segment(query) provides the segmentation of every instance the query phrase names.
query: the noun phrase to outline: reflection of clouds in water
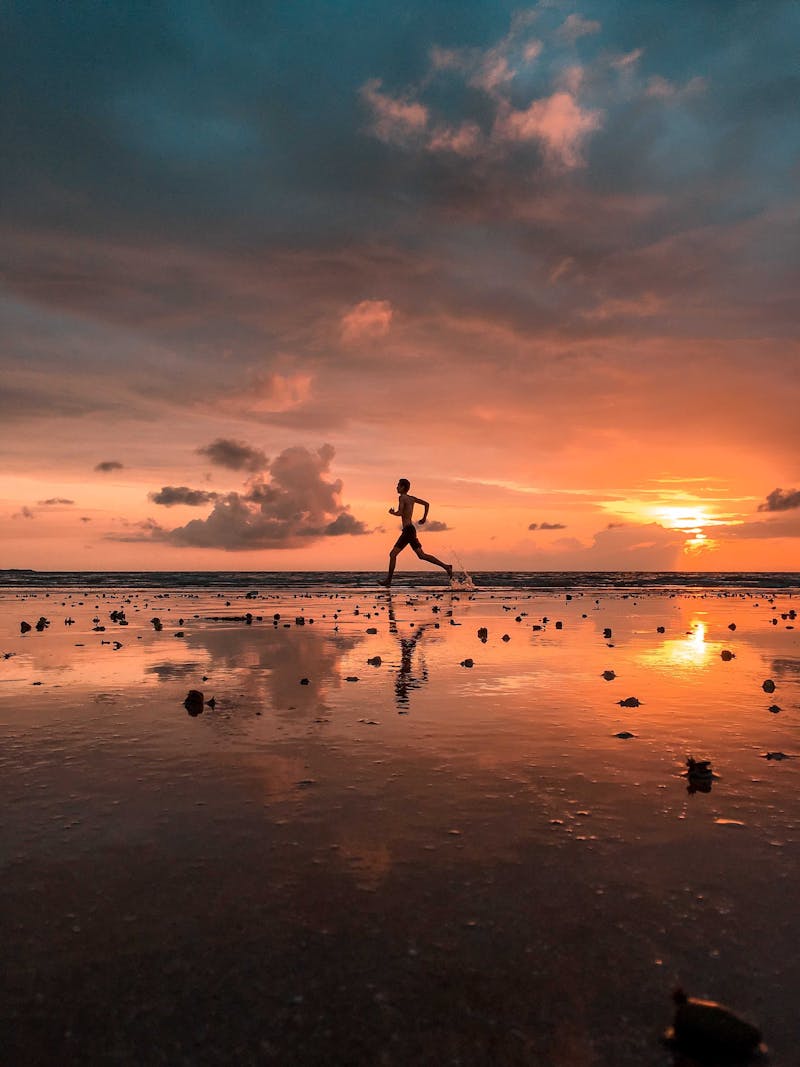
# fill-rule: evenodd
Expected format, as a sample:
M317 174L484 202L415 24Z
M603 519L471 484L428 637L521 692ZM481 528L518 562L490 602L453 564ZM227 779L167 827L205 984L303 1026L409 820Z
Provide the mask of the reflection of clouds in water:
M341 844L338 854L355 876L356 884L360 889L375 890L384 883L393 866L392 856L387 846L383 843L379 844L355 841L351 839Z
M267 755L262 751L251 764L255 769L264 797L271 799L288 796L297 792L299 783L308 777L307 761L305 755L287 756L271 752Z
M788 677L800 679L800 659L796 658L776 658L771 661L771 673L780 677Z
M185 662L183 663L162 663L149 666L145 668L145 674L155 674L160 682L168 682L174 679L178 679L196 675L198 671L198 663L194 662Z
M256 628L246 627L197 629L187 634L187 644L196 649L202 648L209 657L208 672L212 682L221 670L236 673L235 685L262 702L268 693L272 707L278 709L319 703L330 684L338 687L341 683L340 660L365 639L360 635L338 635L316 630L307 624L303 627L279 628L266 627ZM300 686L300 678L309 678L309 685Z

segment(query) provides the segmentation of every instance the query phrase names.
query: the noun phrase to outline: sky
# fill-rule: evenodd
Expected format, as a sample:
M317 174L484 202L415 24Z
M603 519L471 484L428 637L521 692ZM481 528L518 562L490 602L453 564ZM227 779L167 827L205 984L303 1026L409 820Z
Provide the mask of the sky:
M473 570L800 570L800 347L798 329L800 182L800 4L781 0L546 0L528 7L497 0L326 0L176 0L159 4L12 0L0 9L0 317L0 566L52 570L381 570L397 533L395 482L402 477L431 505L424 550ZM426 569L407 548L398 569Z

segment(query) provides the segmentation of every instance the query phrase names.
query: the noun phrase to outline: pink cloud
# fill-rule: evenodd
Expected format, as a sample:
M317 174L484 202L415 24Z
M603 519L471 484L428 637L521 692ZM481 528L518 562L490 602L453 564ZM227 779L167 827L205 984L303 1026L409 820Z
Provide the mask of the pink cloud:
M628 53L617 56L610 61L612 67L623 72L631 71L636 65L644 53L643 48L638 48Z
M610 299L583 313L583 317L589 320L600 321L621 317L636 318L645 318L653 316L662 311L666 302L651 291L637 298L621 299Z
M428 109L422 104L415 101L394 97L380 91L381 83L380 79L371 79L361 89L361 97L371 109L373 118L372 131L378 138L388 143L405 143L424 131L428 121Z
M390 302L383 300L366 300L357 304L342 316L340 325L342 340L346 343L352 343L367 339L375 339L384 336L389 330L393 316L393 310Z
M533 101L526 110L513 110L506 105L499 112L492 135L497 142L520 143L536 140L542 142L548 162L559 169L569 169L581 166L583 162L580 152L581 142L587 134L600 127L602 116L601 111L583 110L570 93L561 90L549 97Z
M599 21L588 20L577 14L570 14L562 25L559 30L559 36L568 41L573 42L583 36L594 34L600 31L601 27Z
M310 396L312 379L310 375L301 373L290 375L284 375L277 373L270 373L263 375L255 375L246 396L241 398L248 400L250 409L259 412L284 412L302 405Z
M663 100L677 100L700 94L707 88L707 79L698 76L691 79L684 85L680 86L658 75L650 77L645 90L645 95L652 98Z
M446 151L467 157L476 156L481 150L481 131L475 123L466 122L457 127L441 127L434 131L428 142L428 148L432 151Z

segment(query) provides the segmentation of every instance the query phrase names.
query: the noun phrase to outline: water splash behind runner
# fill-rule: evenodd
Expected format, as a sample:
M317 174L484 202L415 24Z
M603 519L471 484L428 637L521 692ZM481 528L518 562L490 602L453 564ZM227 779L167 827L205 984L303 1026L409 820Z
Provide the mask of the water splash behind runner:
M452 547L453 546L449 546L450 554L456 559L458 574L455 569L450 581L450 588L454 590L465 591L473 591L477 588L471 576L465 567L461 559Z

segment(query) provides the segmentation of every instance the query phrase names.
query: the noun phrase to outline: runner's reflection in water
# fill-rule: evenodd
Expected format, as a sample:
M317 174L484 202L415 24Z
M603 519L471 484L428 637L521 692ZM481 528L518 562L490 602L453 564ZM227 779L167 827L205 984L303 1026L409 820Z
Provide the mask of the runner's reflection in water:
M414 674L414 654L418 644L427 630L436 627L433 620L415 625L411 634L407 637L403 637L398 629L392 594L388 592L389 632L397 638L400 646L400 662L394 684L396 704L400 713L407 712L409 705L409 694L411 690L420 688L428 679L428 671L424 658L421 654L417 657L419 662L418 673Z

